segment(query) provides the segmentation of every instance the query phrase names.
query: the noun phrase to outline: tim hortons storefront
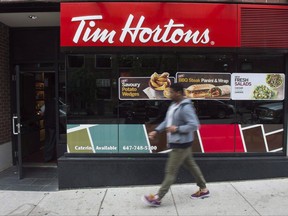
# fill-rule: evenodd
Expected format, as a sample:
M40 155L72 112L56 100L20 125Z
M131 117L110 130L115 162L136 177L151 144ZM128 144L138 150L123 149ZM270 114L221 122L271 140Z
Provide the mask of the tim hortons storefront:
M166 134L160 134L155 141L149 140L146 135L162 121L170 102L167 92L171 83L180 82L185 88L185 96L193 101L201 123L201 129L196 133L193 148L194 154L208 181L217 181L281 177L287 176L288 170L287 147L287 86L285 81L288 70L288 7L275 5L229 4L173 2L75 2L61 4L61 50L65 53L67 85L63 96L69 105L67 116L67 153L58 160L59 178L59 188L95 187L99 186L149 184L159 184L162 180L165 161L169 150L166 146ZM190 182L189 173L181 169L177 182Z

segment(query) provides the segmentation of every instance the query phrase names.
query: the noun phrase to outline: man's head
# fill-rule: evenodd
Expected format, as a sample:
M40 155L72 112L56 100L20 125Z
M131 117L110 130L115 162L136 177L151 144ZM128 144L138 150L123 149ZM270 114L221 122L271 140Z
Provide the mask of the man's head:
M182 100L183 98L183 94L184 92L182 84L178 83L175 83L171 85L170 88L170 96L171 100L176 101L174 102L178 102Z

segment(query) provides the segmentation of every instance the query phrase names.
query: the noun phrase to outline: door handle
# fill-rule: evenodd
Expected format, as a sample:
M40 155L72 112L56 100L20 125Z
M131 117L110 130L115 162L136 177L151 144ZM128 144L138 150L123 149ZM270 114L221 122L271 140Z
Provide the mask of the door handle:
M16 135L20 134L21 128L21 124L20 123L16 123L15 125L15 120L18 120L18 117L17 116L13 116L12 118L12 122L13 134ZM16 128L17 126L17 130Z
M15 127L15 120L19 119L18 118L17 116L13 116L12 119L12 123L13 133L14 135L18 135L18 132L16 132Z

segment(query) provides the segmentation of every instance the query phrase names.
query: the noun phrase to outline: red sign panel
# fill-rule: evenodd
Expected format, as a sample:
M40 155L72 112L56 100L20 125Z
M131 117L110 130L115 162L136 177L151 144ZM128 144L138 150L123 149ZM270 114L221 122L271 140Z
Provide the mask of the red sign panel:
M88 2L84 3L61 3L61 47L70 46L133 46L182 47L237 47L237 5L229 4L189 3L137 2Z

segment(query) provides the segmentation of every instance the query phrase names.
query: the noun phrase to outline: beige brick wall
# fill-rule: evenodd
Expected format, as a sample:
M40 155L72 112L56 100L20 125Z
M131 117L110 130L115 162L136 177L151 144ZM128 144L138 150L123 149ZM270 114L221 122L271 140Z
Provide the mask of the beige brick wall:
M10 83L9 58L9 28L3 24L1 22L0 24L0 144L6 143L10 141L11 141L11 130L10 109Z

